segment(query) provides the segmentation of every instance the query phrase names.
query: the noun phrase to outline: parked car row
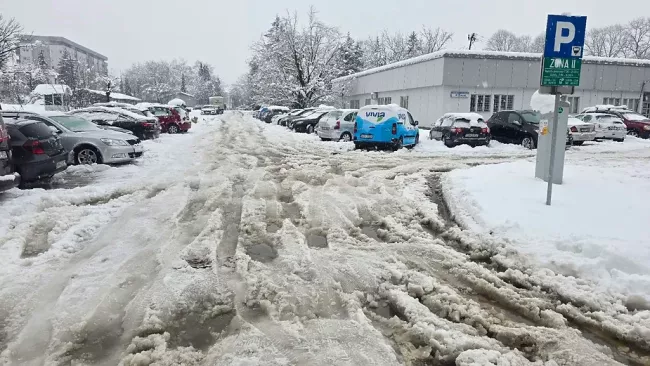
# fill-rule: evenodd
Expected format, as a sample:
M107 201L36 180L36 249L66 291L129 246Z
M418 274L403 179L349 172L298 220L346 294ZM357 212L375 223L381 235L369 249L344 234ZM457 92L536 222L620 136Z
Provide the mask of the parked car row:
M295 132L310 133L317 133L320 139L324 141L354 141L355 148L392 149L398 149L402 147L414 147L419 141L419 135L418 122L414 120L409 111L396 105L369 105L358 110L354 109L341 109L325 106L313 108L290 110L285 107L265 107L253 113L254 117L266 122L288 127Z
M161 132L175 133L188 131L191 125L184 109L171 106L153 104L133 106L119 103L100 103L91 107L74 110L68 113L51 111L39 113L23 111L0 111L0 191L38 181L46 181L72 164L106 164L125 163L141 157L144 152L141 140L158 138Z

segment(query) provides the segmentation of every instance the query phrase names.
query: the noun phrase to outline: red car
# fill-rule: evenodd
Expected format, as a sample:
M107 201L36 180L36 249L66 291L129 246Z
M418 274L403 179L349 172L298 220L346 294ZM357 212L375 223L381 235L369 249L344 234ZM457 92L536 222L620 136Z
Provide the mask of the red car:
M160 104L143 103L138 105L138 107L149 110L159 121L163 133L167 133L174 134L188 131L191 127L191 123L187 114L181 107L177 107Z
M598 106L587 108L582 113L600 113L613 115L621 119L626 126L628 135L629 135L646 139L650 138L650 118L637 113L637 112L623 108L610 106Z

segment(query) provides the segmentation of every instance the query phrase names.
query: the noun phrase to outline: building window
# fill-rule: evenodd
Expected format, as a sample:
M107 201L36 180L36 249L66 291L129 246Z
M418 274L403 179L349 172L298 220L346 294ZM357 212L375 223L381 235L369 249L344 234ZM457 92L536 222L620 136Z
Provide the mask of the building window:
M514 95L494 95L493 111L494 113L505 110L511 110L513 109L514 101Z
M603 98L603 104L608 105L612 105L617 106L621 105L621 99L619 98L609 98L605 97L607 98Z
M371 103L371 99L365 99L365 105L370 105Z
M491 95L476 95L474 94L470 96L470 112L490 112L490 108L492 97Z
M622 101L622 105L624 105L628 107L628 109L635 111L639 111L638 110L640 103L640 99L636 98L623 98Z
M408 109L408 105L409 97L407 96L401 96L400 99L400 107L407 109Z
M386 104L387 105L392 103L392 98L390 97L385 97L384 100L384 104Z
M360 101L358 100L351 100L350 103L350 108L353 109L359 109L360 105Z

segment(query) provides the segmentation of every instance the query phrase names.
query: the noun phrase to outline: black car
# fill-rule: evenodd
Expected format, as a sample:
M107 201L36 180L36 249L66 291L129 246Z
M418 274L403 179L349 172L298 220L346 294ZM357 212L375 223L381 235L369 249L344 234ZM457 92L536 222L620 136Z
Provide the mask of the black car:
M534 149L537 145L539 126L541 115L539 112L528 110L522 110L516 111L502 111L493 114L487 122L492 138L500 142L519 144L529 149Z
M537 146L539 130L539 126L541 119L541 113L530 110L514 110L512 111L502 111L493 114L487 122L492 138L500 142L505 143L521 144L524 148L535 149ZM567 128L566 141L566 145L570 147L573 143L573 138Z
M442 140L447 147L452 147L463 144L469 145L473 147L478 146L485 146L489 145L491 137L489 128L481 116L477 114L461 113L456 114L452 113L445 115L437 121L430 131L430 139Z
M331 110L315 110L310 113L303 116L297 119L291 121L292 125L292 129L296 132L305 132L310 134L314 132L316 126L322 117L327 114Z
M16 172L20 174L20 184L41 180L46 180L67 168L68 153L64 148L58 136L44 123L40 121L21 119L16 120L12 119L5 123L11 139L10 143L12 151L13 164Z
M289 112L285 110L270 110L269 112L265 114L264 118L264 122L269 123L271 123L272 122L272 118L277 115L286 114Z
M316 109L314 108L307 108L298 111L285 117L282 117L278 122L279 125L286 126L290 128L292 128L293 122L295 120L303 117Z
M68 114L77 115L98 125L98 127L109 130L113 130L117 128L130 131L136 136L142 140L158 138L161 132L161 127L157 118L135 114L135 113L119 108L97 107L91 107L72 111Z
M0 192L16 187L19 183L20 179L19 175L15 174L13 164L12 152L10 142L10 137L6 126L1 115L0 116Z

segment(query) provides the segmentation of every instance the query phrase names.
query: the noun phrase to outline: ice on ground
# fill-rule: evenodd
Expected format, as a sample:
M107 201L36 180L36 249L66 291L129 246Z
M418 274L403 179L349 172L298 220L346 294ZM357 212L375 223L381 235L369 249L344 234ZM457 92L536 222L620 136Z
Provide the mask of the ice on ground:
M457 219L467 227L491 233L496 236L512 239L516 250L534 256L537 261L559 273L571 276L577 276L595 281L600 288L642 297L650 302L650 238L647 233L648 209L645 197L650 190L650 164L645 160L570 160L565 167L564 184L554 186L552 207L545 206L546 183L534 177L534 161L522 161L451 171L445 179L445 190ZM641 308L648 308L649 302Z

